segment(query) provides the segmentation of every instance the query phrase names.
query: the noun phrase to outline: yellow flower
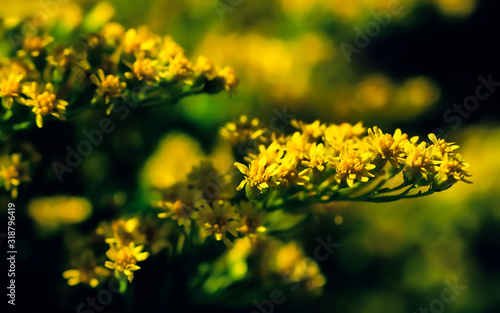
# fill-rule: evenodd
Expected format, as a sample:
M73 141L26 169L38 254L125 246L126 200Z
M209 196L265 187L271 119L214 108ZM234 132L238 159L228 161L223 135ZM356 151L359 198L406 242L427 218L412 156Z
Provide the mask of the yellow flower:
M461 181L469 184L473 183L466 178L472 176L471 172L467 170L470 165L467 163L461 161L461 154L452 154L446 153L441 161L439 161L438 173L434 179L435 186L439 191L444 190L450 188L455 182Z
M256 160L264 158L266 158L267 162L266 166L272 163L278 163L279 161L282 157L284 153L284 150L278 142L274 141L267 147L267 149L265 145L260 145L259 148L259 154L257 155L252 153L248 153L248 156L244 158L246 162L251 162L252 160Z
M279 183L275 182L271 182L271 178L278 174L278 164L274 163L266 166L267 160L265 157L259 160L254 160L250 163L248 167L240 163L236 162L234 164L239 171L245 175L244 179L239 185L236 189L239 191L248 183L247 188L247 196L256 194L255 188L257 188L258 192L262 193L264 189Z
M238 85L239 85L239 81L237 77L233 68L227 66L218 72L218 76L219 76L224 79L224 84L225 90L229 92L231 94L235 92Z
M99 97L105 97L105 103L108 104L112 100L121 97L123 92L126 87L126 83L120 81L119 77L114 75L109 75L105 76L104 71L98 68L97 75L93 74L90 76L90 80L97 86L96 92ZM113 103L107 108L107 114L109 115L113 109Z
M7 76L3 77L5 75L2 75L0 83L0 96L2 99L2 103L3 107L7 109L11 109L15 98L19 97L21 90L21 82L24 77L22 74L14 74L12 73Z
M104 279L110 275L110 271L104 267L98 265L93 253L91 250L86 250L82 255L83 260L79 266L75 269L70 269L63 272L63 277L68 280L68 285L73 286L82 283L86 284L94 288Z
M304 180L299 175L298 170L297 172L298 159L296 155L292 153L287 153L279 162L277 178L280 183L286 185L284 186L288 186L291 184L303 184Z
M205 76L208 80L212 80L217 77L217 72L214 63L208 58L204 56L199 56L196 63L194 67L195 72Z
M121 25L117 23L111 22L106 24L103 28L101 32L102 37L104 38L107 44L111 46L115 46L119 44L123 39L124 37L125 31L122 25Z
M356 150L352 150L344 146L341 150L340 156L334 159L337 163L336 168L337 173L335 177L337 183L346 182L349 187L353 187L355 179L362 182L367 182L371 178L375 176L369 172L369 171L375 168L375 165L369 163L372 157L372 153L368 152L366 153L362 153Z
M261 139L265 131L260 125L259 120L255 118L250 121L244 114L236 121L228 123L219 131L223 138L229 141L234 144L242 142L247 142L253 140Z
M142 52L154 52L153 49L157 44L158 40L157 36L150 32L148 28L142 25L138 30L132 28L128 30L125 34L123 41L124 52L131 54Z
M148 258L149 254L148 252L140 252L144 249L142 245L137 246L136 247L132 241L128 246L119 247L116 243L110 243L110 249L106 252L106 256L112 261L106 261L105 266L110 269L114 269L116 278L123 278L125 275L131 283L134 277L134 272L141 268L135 264L145 260Z
M21 183L29 181L28 170L27 165L21 162L21 154L13 154L10 156L5 156L0 159L0 177L3 181L5 190L7 191L11 191L12 198L17 198L18 194L18 188Z
M21 100L21 103L29 107L33 107L32 111L36 114L36 123L39 128L43 128L43 118L51 114L61 120L65 120L65 116L66 106L68 106L68 102L57 98L54 92L54 87L51 83L47 83L44 87L39 86L36 82L32 82L23 86L23 94L29 98Z
M23 56L28 55L32 57L36 57L40 56L42 52L49 43L53 41L53 37L47 36L42 37L44 38L37 36L26 37L23 43L23 49L18 51L18 56L22 57Z
M372 129L368 129L368 137L366 137L366 141L368 144L371 151L378 155L383 159L390 162L393 167L398 168L400 167L400 163L404 161L405 154L404 149L408 138L407 134L403 134L400 129L396 129L394 135L388 134L389 133L384 134L381 129L376 126Z
M194 208L186 204L179 200L174 201L176 202L162 201L156 204L155 207L160 208L166 211L158 214L158 218L172 218L173 220L177 220L178 226L185 226L188 230L191 226L191 219L198 219L198 214Z
M304 158L304 152L306 151L310 151L310 148L312 144L307 140L307 136L300 133L300 132L296 132L290 137L289 137L285 145L285 149L287 153L287 155L292 154L301 159Z
M332 147L334 151L334 155L339 155L344 145L349 145L350 148L355 149L359 149L361 141L361 136L365 133L366 129L363 127L362 122L358 122L357 124L353 125L349 123L343 123L339 125L333 124L330 125L326 128L324 138L325 143Z
M453 154L455 150L459 148L460 147L453 142L452 143L448 143L443 139L438 139L434 133L430 133L428 137L434 145L435 149L434 150L435 154L439 159L443 159L446 154Z
M140 81L145 80L148 84L152 85L156 83L160 80L160 72L162 68L159 64L159 60L153 60L149 58L145 58L143 53L138 55L136 61L132 64L124 63L131 68L132 72L126 72L124 76L128 79L136 78Z
M431 145L427 147L426 142L421 142L417 147L414 143L407 142L405 150L407 156L404 161L405 165L403 172L405 180L413 183L421 177L428 181L428 175L435 172L435 163L432 159L434 155L434 151L435 147Z
M180 54L179 54L174 58L173 58L169 64L168 69L169 67L169 71L173 76L174 77L178 79L183 80L189 77L192 73L191 63L189 61L184 55Z
M267 231L266 227L262 226L262 222L264 218L266 213L264 211L260 212L258 210L251 202L245 201L241 201L239 205L241 216L241 227L237 228L239 232L253 239L257 237L258 235Z
M77 67L81 69L86 70L90 69L90 65L87 60L86 52L77 52L73 47L66 48L60 45L53 53L46 58L48 63L55 67L65 70L71 69L73 67Z
M201 233L203 239L213 234L217 241L223 241L228 248L232 248L233 246L232 242L227 238L226 233L228 232L237 238L237 230L240 225L240 217L234 206L227 202L221 200L214 202L212 209L206 202L199 210L199 218L198 223Z
M106 237L105 241L110 244L115 244L119 247L127 246L132 242L141 244L145 242L145 235L140 232L139 231L140 222L138 216L130 219L121 219L112 221L110 225L105 222L100 225L96 230L97 234L101 235Z
M304 154L305 161L304 159L301 164L311 169L316 169L320 171L323 171L328 163L328 159L329 157L328 152L325 148L323 143L318 144L314 142L311 146L309 151Z
M167 63L179 55L183 55L185 53L184 52L181 46L176 43L170 36L166 36L163 40L162 46L158 57L163 63Z
M291 125L297 129L301 130L302 133L308 138L316 139L324 135L325 129L326 129L326 125L325 124L321 124L319 120L317 120L314 122L310 124L305 123L294 119L294 120L291 121Z

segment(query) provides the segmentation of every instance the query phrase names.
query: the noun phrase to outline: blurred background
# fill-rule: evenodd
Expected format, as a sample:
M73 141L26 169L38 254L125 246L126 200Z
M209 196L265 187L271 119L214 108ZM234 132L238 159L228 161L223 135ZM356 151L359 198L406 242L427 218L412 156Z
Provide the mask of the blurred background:
M78 254L78 237L92 232L100 221L147 209L148 164L157 158L184 159L178 164L157 169L155 175L173 177L192 156L217 154L219 127L242 113L269 123L277 117L288 129L287 118L335 123L363 121L366 126L376 125L386 132L401 128L410 135L424 135L431 132L460 144L463 159L471 164L473 185L458 184L449 190L425 198L381 204L361 203L343 203L314 207L316 218L288 235L293 239L288 246L270 244L257 266L243 251L240 255L225 253L208 269L201 265L197 271L213 273L207 281L187 294L180 293L168 306L157 305L156 299L162 291L154 280L166 272L160 260L146 261L130 292L114 299L103 312L209 311L242 312L259 311L253 302L263 303L277 287L288 300L275 307L275 312L418 312L420 307L436 312L500 312L500 119L498 83L500 79L498 38L500 2L491 0L400 0L275 0L271 1L229 0L60 1L23 0L1 3L0 16L7 23L35 14L50 23L61 23L67 29L98 20L119 22L126 27L145 25L158 34L172 36L192 58L204 54L217 64L233 66L241 80L238 92L231 97L226 94L193 96L174 106L139 109L125 121L116 121L117 129L60 185L50 165L55 160L63 160L66 154L64 147L81 139L81 129L90 129L104 114L86 111L74 123L50 122L44 128L17 133L16 141L29 143L41 156L30 185L21 190L17 203L18 231L18 300L21 305L44 312L71 311L88 296L95 297L98 291L84 286L68 287L61 274L69 266L72 254ZM318 238L330 236L340 246L329 259L318 264L325 281L322 287L292 290L288 284L280 285L262 273L300 257L313 256ZM456 293L453 301L439 305L443 289L455 280L468 288ZM480 91L489 95L472 106L457 107L477 96L476 89L488 81L494 81ZM5 211L9 200L7 192L0 193L1 210ZM246 263L244 271L232 268L242 260ZM177 147L178 155L173 155L168 147ZM57 134L58 141L48 140Z

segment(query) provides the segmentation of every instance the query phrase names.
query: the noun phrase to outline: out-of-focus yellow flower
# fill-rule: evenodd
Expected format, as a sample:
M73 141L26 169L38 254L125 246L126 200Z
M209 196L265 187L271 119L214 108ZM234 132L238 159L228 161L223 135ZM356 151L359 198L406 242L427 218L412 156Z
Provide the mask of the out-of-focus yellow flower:
M168 63L179 55L183 55L184 51L181 46L174 41L172 37L168 36L165 36L162 43L161 50L160 50L158 58L163 62L161 63Z
M12 73L8 75L0 75L0 98L2 98L2 106L7 109L11 109L15 98L19 97L21 90L21 81L23 80L24 76L20 74L14 74Z
M52 115L61 120L65 120L66 105L68 107L68 102L58 98L54 92L54 87L50 82L42 86L39 85L35 82L23 85L23 94L29 98L21 100L21 103L29 107L33 107L32 111L36 114L36 123L39 128L43 128L43 119L48 115Z
M179 200L177 200L174 202L163 201L156 203L155 207L165 210L165 212L159 213L158 216L160 218L172 218L173 220L177 220L178 226L185 226L188 230L191 226L191 220L199 218L198 214L193 207L186 204Z
M213 234L217 241L223 241L228 248L232 248L233 246L232 242L227 237L227 232L236 237L237 237L238 233L237 231L240 225L240 216L236 210L236 208L228 202L220 200L213 203L213 208L205 203L199 210L199 218L197 222L200 229L201 237L205 238Z
M229 92L231 94L235 92L237 87L239 84L239 80L235 73L234 69L230 67L226 66L218 72L218 76L220 76L224 81L224 86L225 90Z
M56 196L52 197L38 198L31 201L28 205L28 210L29 214L41 228L50 230L55 229L61 225L80 223L88 218L92 211L92 205L86 198L66 196Z
M6 191L11 191L11 195L13 199L17 198L18 194L18 187L22 182L26 182L30 180L28 170L27 163L21 163L21 155L16 153L9 156L3 156L0 160L0 178L3 182Z
M153 52L153 47L154 49L158 42L158 37L149 31L148 27L142 26L137 29L132 28L126 31L123 41L124 52L131 54L143 52Z
M99 98L104 97L105 101L105 104L109 104L112 100L121 97L123 92L126 87L126 82L121 82L119 77L111 74L106 76L105 77L104 70L100 69L97 71L97 75L93 74L90 76L90 80L97 86L96 93L99 97ZM107 114L109 115L113 109L113 104L107 108Z
M194 67L195 72L205 76L208 80L212 80L217 77L218 73L217 72L214 64L213 61L208 58L204 56L199 56Z
M59 68L63 70L68 70L74 67L79 69L86 70L90 69L90 65L87 60L86 52L78 52L72 47L67 48L62 46L58 46L46 59L52 66Z
M105 237L105 241L110 244L115 244L119 247L126 246L133 242L136 244L141 244L145 242L145 235L139 232L139 228L140 222L138 217L127 219L121 219L113 221L109 224L106 222L103 223L97 228L96 233Z
M370 149L374 152L376 156L378 155L384 160L390 162L393 167L398 168L401 166L399 164L403 162L405 156L404 149L408 138L407 134L402 133L400 129L396 129L394 135L386 133L384 134L381 129L376 126L372 129L368 129L368 136L366 139Z
M149 59L151 58L145 58L144 53L142 53L137 56L137 58L133 64L126 62L125 63L131 70L131 72L127 72L124 74L127 79L131 79L135 78L140 81L146 81L147 84L152 85L160 81L160 73L164 68L159 64L159 60Z
M246 115L242 115L239 119L233 122L229 122L222 128L220 132L223 138L229 141L233 144L236 144L242 142L247 142L250 140L258 140L264 134L264 130L260 123L258 119L256 118L250 120Z
M177 79L182 80L184 80L188 78L192 73L192 69L191 64L187 58L181 54L179 54L174 58L173 58L169 64L168 69L171 75Z
M305 257L302 250L297 245L294 241L284 245L280 244L278 248L271 244L269 248L270 248L274 255L270 258L270 269L283 277L283 280L290 283L295 282L305 282L306 289L314 290L322 287L326 282L326 279L322 274L317 264L313 259Z
M267 231L266 227L262 226L262 223L266 213L263 211L259 212L259 210L251 202L245 201L239 202L239 209L241 216L241 227L238 228L238 231L243 234L250 237L253 241L258 235Z
M307 138L311 138L315 139L320 137L323 136L326 129L326 124L323 124L318 120L310 124L302 122L303 121L298 121L294 119L294 120L291 121L291 125L296 128L300 130Z
M32 36L30 37L26 37L22 45L22 49L18 51L18 56L22 57L27 55L35 58L41 55L45 49L47 45L53 41L53 37L47 36L42 37L38 36Z
M157 189L164 189L170 187L179 182L184 181L194 166L198 165L200 161L205 155L197 141L186 135L178 134L170 134L160 141L158 147L152 156L147 161L143 171L144 180L150 186Z
M125 34L125 30L123 26L117 23L112 22L105 24L101 32L102 37L103 37L108 45L113 46L117 46L123 39Z
M131 283L134 277L134 272L140 269L140 267L136 265L137 263L146 260L149 256L149 252L142 252L143 248L142 244L136 247L132 241L128 246L124 246L120 247L115 243L110 243L110 249L106 252L106 256L112 261L106 261L105 264L106 267L115 271L115 277L121 280L125 276Z
M337 173L335 177L336 181L340 184L342 182L346 182L349 187L353 187L355 179L362 182L367 182L371 178L375 176L368 171L375 169L375 165L370 164L373 154L369 152L361 153L360 151L352 150L344 146L341 151L340 156L335 159L337 163L336 168Z
M106 278L110 276L110 271L103 266L99 266L91 250L86 250L82 255L83 261L79 264L77 269L70 269L63 272L63 277L68 280L67 282L69 286L73 286L81 283L86 284L94 288L98 286L101 281Z

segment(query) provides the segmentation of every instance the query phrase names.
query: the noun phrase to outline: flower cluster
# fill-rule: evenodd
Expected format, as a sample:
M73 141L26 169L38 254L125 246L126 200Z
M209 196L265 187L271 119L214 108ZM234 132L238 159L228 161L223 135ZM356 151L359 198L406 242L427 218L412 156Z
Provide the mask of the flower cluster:
M137 28L126 29L119 24L111 22L104 25L100 31L81 35L86 43L58 40L50 34L50 30L40 29L27 36L22 36L23 23L10 29L10 36L21 39L18 45L14 45L9 58L0 58L0 94L3 110L0 115L13 130L20 129L19 124L34 120L21 113L27 106L35 116L36 125L41 128L49 117L65 120L74 116L82 110L91 106L106 106L109 115L120 101L133 101L143 106L157 104L174 103L181 98L198 93L215 93L225 90L233 94L238 84L238 80L233 69L228 67L219 68L207 57L201 56L193 62L188 59L181 46L168 36L162 37L152 32L144 26Z
M411 192L417 191L422 187L428 187L426 194L447 189L459 181L470 183L467 178L471 176L467 163L461 161L461 155L456 153L457 145L438 138L433 134L428 135L430 143L423 141L419 143L419 137L410 138L398 128L393 134L384 132L376 126L367 130L361 123L354 125L346 123L340 124L326 124L316 121L310 124L293 120L292 125L298 130L290 135L278 134L270 134L265 144L258 144L258 151L254 153L250 152L244 158L246 164L237 162L233 165L243 174L243 179L237 189L245 189L247 198L251 200L260 200L269 191L289 196L295 194L303 198L314 199L311 201L353 200L366 201L395 200L415 195ZM355 197L348 197L349 193L371 182L376 182L375 187ZM382 188L383 185L390 185L389 181L402 172L404 183L396 188ZM386 198L382 194L404 189L403 193ZM268 129L259 129L258 133L269 133ZM236 133L230 138L239 138ZM242 133L240 138L246 137Z
M303 283L310 290L318 289L326 282L316 263L304 258L300 249L293 243L280 242L275 235L299 225L311 212L308 205L336 201L366 201L379 202L424 196L450 187L458 181L469 182L468 164L461 161L461 156L457 153L458 145L439 139L433 134L428 135L429 142L419 141L419 137L410 137L399 129L392 133L385 133L378 127L367 129L360 123L327 124L316 121L311 124L295 120L290 124L297 130L290 134L272 132L258 120L244 116L222 127L220 135L235 147L242 143L255 149L248 149L241 155L241 149L234 149L234 154L225 160L239 160L224 173L209 157L201 157L198 164L189 158L199 154L183 150L184 162L191 169L187 174L185 168L179 169L183 174L168 183L153 186L157 198L151 202L153 215L146 219L141 214L135 217L102 223L96 231L109 247L106 262L81 263L78 268L64 272L69 284L84 282L94 287L99 280L98 273L102 273L102 265L113 272L123 285L133 281L134 273L140 269L138 263L168 247L169 254L193 253L195 246L221 242L230 250L243 249L221 258L247 258L252 251L268 250L279 251L268 258L268 268L277 274L289 273L290 281ZM151 46L131 45L130 49L148 50ZM240 260L234 271L239 273L246 265ZM182 146L175 141L175 148Z

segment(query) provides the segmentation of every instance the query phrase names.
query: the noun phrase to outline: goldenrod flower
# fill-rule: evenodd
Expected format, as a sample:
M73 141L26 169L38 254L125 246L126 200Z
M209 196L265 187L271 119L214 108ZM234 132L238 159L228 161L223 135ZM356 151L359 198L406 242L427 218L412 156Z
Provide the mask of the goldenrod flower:
M218 72L218 76L220 76L224 81L224 86L225 90L229 92L231 94L235 92L238 85L239 85L239 81L237 77L233 68L229 67L226 66Z
M340 156L334 159L338 162L336 165L336 171L337 173L335 178L339 184L342 182L346 182L349 187L353 187L355 180L363 182L367 182L371 178L375 176L368 171L375 169L375 165L369 163L372 157L372 153L368 152L366 153L362 153L356 150L352 150L344 146L341 150Z
M198 224L200 228L202 238L205 238L213 234L217 241L223 241L228 248L233 248L232 242L227 238L226 233L228 232L237 238L237 230L240 225L240 217L236 210L236 208L228 202L220 200L213 203L213 208L205 203L199 210L199 215Z
M305 161L304 159L301 164L311 169L316 169L320 171L323 171L328 163L328 158L331 157L325 147L323 143L317 144L318 143L313 143L310 148L311 149L304 154Z
M247 166L237 162L234 163L235 167L237 167L239 171L245 175L244 179L239 185L236 189L239 191L248 183L246 191L247 191L247 195L257 196L257 193L255 189L257 189L258 193L262 193L264 189L279 183L271 181L272 177L278 174L278 164L274 163L267 166L266 167L267 161L265 157L259 160L254 160Z
M128 246L124 246L120 247L115 243L110 243L110 249L106 252L106 256L112 261L105 261L105 267L113 270L114 268L116 278L123 278L125 275L131 283L134 277L134 272L141 268L135 264L145 260L148 258L149 254L148 252L142 252L143 248L142 244L136 247L132 241Z
M436 188L441 191L450 188L455 182L461 181L469 184L473 183L466 178L472 176L471 172L467 170L470 165L462 161L461 160L461 154L452 154L446 153L441 161L438 162L439 166L437 169L437 174L434 179L434 183Z
M79 266L75 269L70 269L63 272L63 277L68 280L67 282L69 286L73 286L82 283L86 284L94 288L97 287L100 282L101 281L110 275L110 271L102 266L98 266L97 262L92 251L87 249L82 255L83 260Z
M212 80L217 77L217 72L214 63L208 58L204 56L199 56L194 67L195 72L205 76L208 80Z
M133 28L128 30L125 34L123 41L124 52L131 54L143 52L153 52L153 48L157 45L158 41L158 37L149 31L148 27L142 26L137 30Z
M253 239L257 237L258 235L267 231L266 227L262 226L262 222L264 218L266 213L264 211L260 212L258 210L253 203L247 201L243 201L239 203L239 209L241 216L241 227L237 228L239 232Z
M174 58L173 58L169 64L168 68L171 75L176 78L180 80L184 80L189 77L192 73L191 63L189 61L184 55L180 54L179 54Z
M22 87L20 82L23 80L24 76L20 74L14 74L12 73L7 76L3 78L4 74L0 77L1 81L0 82L0 98L2 98L2 106L7 109L11 109L15 98L19 97L21 91L21 87Z
M136 78L140 81L144 80L151 85L157 83L160 79L160 72L162 68L159 64L159 60L153 60L149 58L145 58L143 53L138 55L136 61L132 64L125 64L130 67L132 71L124 74L127 79L131 79Z
M73 67L77 67L81 69L86 70L90 69L90 65L87 60L86 52L78 52L72 47L67 48L62 46L60 46L50 55L46 58L48 63L55 67L60 68L63 70L67 70Z
M295 119L291 121L291 125L297 129L299 129L302 133L304 135L308 138L316 139L324 135L324 133L326 129L326 125L321 123L319 120L317 120L310 124L299 121Z
M104 71L98 68L97 75L93 74L90 76L90 80L97 86L96 93L99 97L99 98L104 97L105 99L105 104L111 103L111 100L121 97L123 92L126 87L126 82L121 82L119 77L114 75L109 75L105 76ZM113 109L113 103L107 108L107 114L109 115Z
M280 183L286 186L293 184L303 184L304 180L303 178L299 176L297 169L298 162L298 158L295 154L286 152L288 153L281 159L279 163L278 168L277 178Z
M398 168L400 167L400 163L404 162L405 153L404 150L408 138L407 134L403 134L400 129L396 129L394 135L386 133L384 134L381 129L376 126L372 129L368 129L368 136L365 141L368 143L369 147L374 153L378 155L383 159L390 162L393 167Z
M125 32L125 30L122 25L121 25L117 23L112 22L105 24L101 32L101 34L104 39L108 45L112 46L116 46L123 40Z
M43 38L39 36L32 36L30 37L26 37L23 43L23 49L18 51L18 56L23 56L28 55L32 57L36 57L40 56L42 52L49 43L53 41L53 37L48 36L44 36Z
M174 41L171 36L165 36L160 50L158 58L164 63L167 63L179 55L183 55L184 51L181 46Z
M349 123L343 123L339 125L333 124L330 125L325 129L324 142L334 149L333 155L339 155L341 151L343 146L347 145L353 149L359 149L361 141L361 136L365 133L366 129L363 127L362 122L358 122L357 124L353 125Z
M304 158L304 152L306 151L310 151L310 148L312 144L307 140L307 136L306 136L299 132L295 132L292 136L289 137L285 145L285 149L288 155L292 154L301 159Z
M444 139L438 139L434 133L430 133L428 137L434 145L434 152L436 156L440 159L443 159L446 154L453 154L455 150L459 148L460 147L453 142L451 143L446 142Z
M242 115L239 119L233 122L229 122L219 131L223 138L229 141L233 144L242 142L246 142L250 140L254 140L261 139L265 131L261 126L259 120L255 118L251 120L246 117L248 116Z
M57 98L56 94L54 92L54 86L50 83L45 84L45 86L40 86L35 82L23 86L23 94L29 98L21 100L21 103L29 107L33 107L32 111L36 114L36 123L39 128L43 128L43 118L51 114L61 120L65 120L66 105L68 107L68 102Z
M145 242L145 235L139 231L140 222L138 217L127 219L121 219L110 222L112 224L104 223L101 224L96 231L96 233L105 237L106 237L105 241L110 244L117 244L118 247L127 246L133 242L137 244L141 244Z
M434 155L435 147L431 145L427 147L427 143L422 142L417 146L409 142L406 144L405 151L407 156L404 162L406 164L403 172L405 180L413 183L421 177L428 181L428 175L435 172L435 163L432 159Z
M21 155L16 153L9 156L5 156L0 159L0 177L3 181L4 187L6 191L11 191L12 198L17 198L18 194L18 188L21 183L29 181L28 170L27 165L21 162Z
M186 204L179 200L177 200L174 202L162 201L156 204L155 207L165 210L165 212L159 213L158 216L160 218L171 218L174 220L176 220L179 226L185 226L188 230L191 226L191 219L198 219L198 214L193 207Z
M246 162L251 162L252 160L256 160L266 158L267 162L266 166L272 163L278 163L281 158L283 157L284 153L285 152L283 148L278 142L274 141L266 147L265 145L259 145L259 154L257 155L252 153L248 153L248 156L244 158Z

